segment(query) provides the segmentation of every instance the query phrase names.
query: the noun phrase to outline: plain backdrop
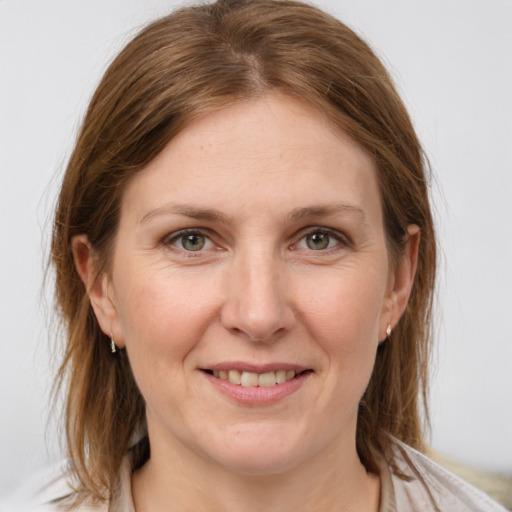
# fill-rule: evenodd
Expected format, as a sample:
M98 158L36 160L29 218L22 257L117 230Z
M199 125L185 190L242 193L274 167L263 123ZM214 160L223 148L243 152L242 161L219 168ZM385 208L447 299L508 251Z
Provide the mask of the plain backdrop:
M512 0L327 0L317 3L346 22L370 42L387 64L409 109L434 171L433 193L441 251L436 344L432 390L432 446L459 461L490 470L512 473ZM106 65L141 25L179 5L171 0L0 0L0 497L59 454L58 408L52 411L54 419L48 423L49 399L53 372L48 325L52 318L48 292L41 287L49 242L49 220L62 172L86 105Z

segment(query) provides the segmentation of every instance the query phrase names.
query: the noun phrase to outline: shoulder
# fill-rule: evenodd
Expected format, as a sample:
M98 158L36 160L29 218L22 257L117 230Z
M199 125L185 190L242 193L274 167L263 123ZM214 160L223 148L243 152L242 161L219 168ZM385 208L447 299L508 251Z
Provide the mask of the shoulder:
M36 474L25 483L14 493L9 497L0 503L0 512L64 512L70 509L65 505L73 495L74 491L71 482L71 474L68 468L67 461L62 461ZM107 512L109 505L102 505L95 507L85 506L73 507L73 510L79 512Z
M505 508L498 504L485 494L460 478L445 469L421 453L395 439L393 451L397 470L392 476L396 504L396 508L399 512L403 510L434 511L469 512L506 512ZM395 473L401 473L400 477Z

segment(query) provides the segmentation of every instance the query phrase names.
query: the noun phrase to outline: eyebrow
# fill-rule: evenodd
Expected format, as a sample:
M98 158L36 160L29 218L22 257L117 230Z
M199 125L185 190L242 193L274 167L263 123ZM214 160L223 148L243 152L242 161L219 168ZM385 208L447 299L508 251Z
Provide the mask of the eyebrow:
M138 222L143 223L157 216L176 215L186 216L187 217L198 220L203 220L228 224L233 220L231 217L217 210L200 208L191 205L176 203L171 203L155 208L144 215Z
M359 216L365 222L365 214L362 209L354 205L347 203L338 203L331 205L315 205L293 209L290 215L292 219L297 220L305 219L313 217L322 217L331 216L339 214L347 214Z
M214 209L200 208L188 204L174 203L170 203L151 210L138 220L138 224L143 223L155 217L170 215L178 215L187 217L198 220L217 222L224 224L229 224L234 222L234 217ZM362 221L366 223L366 217L364 211L360 208L354 205L347 203L337 203L326 205L314 205L296 208L290 212L289 217L293 220L299 220L337 215L341 214L346 215L354 215L361 218Z

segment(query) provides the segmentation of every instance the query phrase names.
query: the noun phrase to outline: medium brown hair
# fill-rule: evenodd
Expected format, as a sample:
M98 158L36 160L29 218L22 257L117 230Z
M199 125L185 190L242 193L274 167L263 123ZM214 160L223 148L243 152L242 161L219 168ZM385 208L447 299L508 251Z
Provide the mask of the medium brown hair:
M422 402L426 409L432 299L435 273L435 242L427 188L425 159L410 120L385 68L366 43L340 21L310 5L288 0L220 0L215 3L183 8L148 25L126 46L108 68L91 101L65 174L57 208L52 241L52 261L56 270L56 293L68 340L59 378L68 387L66 418L67 439L73 467L85 496L107 499L113 491L120 465L134 434L145 428L145 408L124 353L110 355L108 339L100 328L74 265L71 243L73 236L86 234L97 256L97 273L108 268L119 219L120 202L127 183L133 175L149 164L188 122L234 102L276 91L301 99L326 114L334 125L345 131L373 157L377 165L388 246L391 257L399 257L407 240L407 227L414 223L422 229L417 270L408 307L388 341L378 349L374 372L360 405L357 433L357 452L368 470L378 472L374 452L388 453L390 434L419 449L423 447Z

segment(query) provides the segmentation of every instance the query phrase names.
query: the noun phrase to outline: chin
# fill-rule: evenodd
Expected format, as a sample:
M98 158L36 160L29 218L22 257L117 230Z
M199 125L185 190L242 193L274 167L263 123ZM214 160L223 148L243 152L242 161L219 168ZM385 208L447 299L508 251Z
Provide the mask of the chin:
M280 432L276 433L274 429L266 429L259 430L254 428L244 432L239 429L236 435L232 433L224 443L219 443L217 450L208 449L210 458L226 469L239 474L263 476L284 473L301 464L308 456L307 452L309 447L304 439L300 440L289 432Z
M222 459L217 461L223 468L233 473L250 476L270 476L285 473L300 465L300 458L289 453L255 453L253 449L243 453L236 453L231 456L228 454L223 454Z

